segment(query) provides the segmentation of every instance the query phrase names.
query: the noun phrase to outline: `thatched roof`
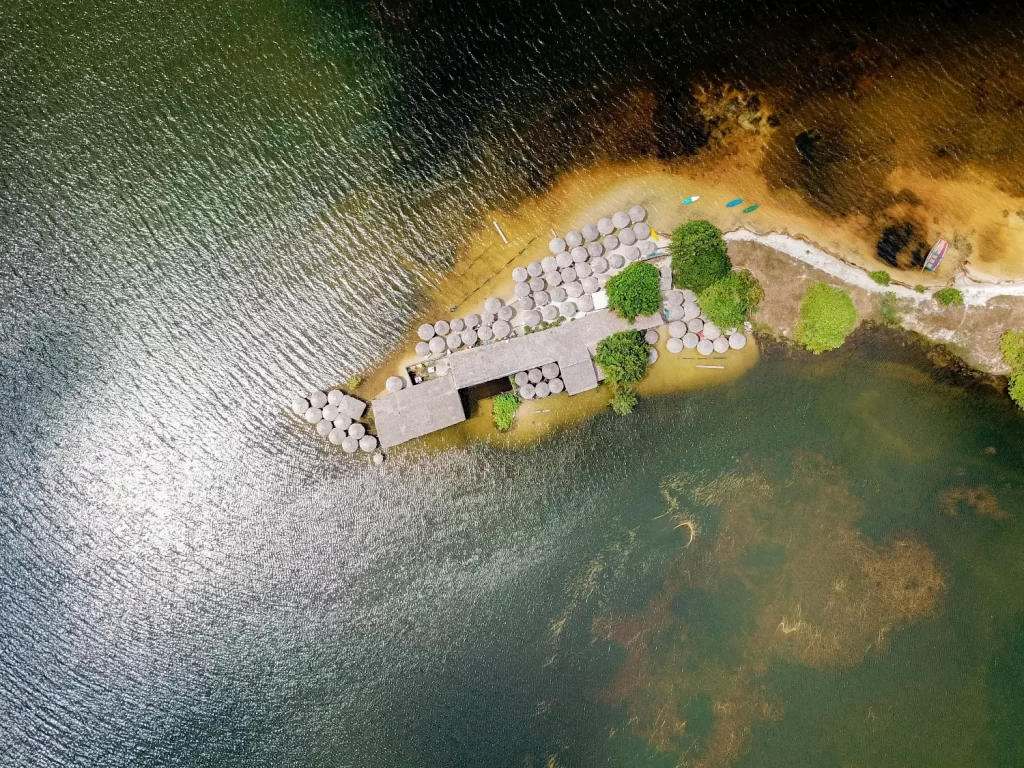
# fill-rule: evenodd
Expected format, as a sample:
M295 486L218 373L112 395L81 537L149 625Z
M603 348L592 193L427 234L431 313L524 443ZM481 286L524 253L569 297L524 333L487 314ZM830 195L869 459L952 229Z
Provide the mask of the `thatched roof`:
M309 401L314 408L323 408L328 403L327 394L320 390L315 390L309 394Z
M306 421L312 424L318 423L322 418L322 413L321 409L315 407L311 407L305 412L304 417Z
M647 214L644 208L639 205L635 205L630 208L628 213L630 220L635 223L644 221Z

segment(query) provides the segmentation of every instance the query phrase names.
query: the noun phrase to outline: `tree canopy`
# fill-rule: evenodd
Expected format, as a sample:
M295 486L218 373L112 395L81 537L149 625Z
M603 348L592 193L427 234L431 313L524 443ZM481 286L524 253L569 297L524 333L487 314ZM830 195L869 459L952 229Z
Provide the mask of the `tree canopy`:
M688 288L699 293L728 274L732 269L730 260L727 254L725 241L720 230L708 221L695 219L684 224L674 230L670 247L672 259L673 283L676 288Z
M519 395L515 392L503 392L494 397L492 409L492 416L496 429L501 432L507 431L511 428L515 414L521 402Z
M655 314L661 307L660 274L658 269L650 264L638 261L610 279L606 287L610 308L620 316L631 322L638 316Z
M750 312L754 310L763 298L764 294L762 286L748 269L736 272L731 272L698 294L700 306L708 318L721 328L731 328L741 326L749 317Z
M805 294L800 310L800 319L795 335L797 341L816 354L838 348L853 330L856 324L856 311L849 295L839 288L823 283L815 283Z
M628 385L641 381L646 374L648 366L648 346L641 331L629 330L615 333L599 342L596 349L595 359L605 374L606 380L612 385Z

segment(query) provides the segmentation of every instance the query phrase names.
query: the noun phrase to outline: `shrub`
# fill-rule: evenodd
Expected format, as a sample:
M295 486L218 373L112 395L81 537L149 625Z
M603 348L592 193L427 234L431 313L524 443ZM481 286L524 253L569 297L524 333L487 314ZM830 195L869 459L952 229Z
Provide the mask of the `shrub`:
M962 293L957 289L949 287L935 291L934 297L942 306L961 305L964 303Z
M891 282L891 277L887 271L883 270L876 270L868 273L868 276L876 283L883 286L889 286Z
M1024 371L1018 370L1011 374L1009 381L1009 394L1011 398L1019 407L1024 408Z
M729 328L741 326L764 297L764 292L759 282L747 269L737 272L733 272L710 286L700 293L698 298L700 306L708 318L721 328Z
M800 310L800 320L795 333L796 340L815 354L840 347L856 325L856 311L850 298L843 290L823 283L816 283L805 294Z
M1008 330L1001 336L1000 345L1003 361L1013 369L1024 369L1024 333L1012 330Z
M347 379L346 384L346 388L351 391L356 389L362 384L364 380L362 374L354 374Z
M516 412L521 402L519 395L515 392L503 392L494 397L492 413L494 425L499 432L506 432L511 428Z
M708 221L697 220L688 222L674 230L670 247L672 259L673 283L676 288L688 288L699 293L718 280L726 276L731 270L731 263L727 254L725 242L720 231Z
M921 294L925 293L926 289L924 285L919 284L914 286L914 291Z
M600 341L597 346L595 359L605 373L606 378L611 385L628 385L638 382L645 376L648 365L648 347L642 332L635 330L617 332Z
M892 292L888 292L883 296L879 311L880 321L883 326L889 328L898 328L901 324L901 318L899 314L896 294Z
M637 395L632 387L624 385L615 387L613 396L610 401L611 408L616 414L621 416L628 415L632 413L638 401Z
M606 288L610 307L621 317L633 322L637 316L654 314L661 308L660 271L651 264L639 262L631 265L608 281Z

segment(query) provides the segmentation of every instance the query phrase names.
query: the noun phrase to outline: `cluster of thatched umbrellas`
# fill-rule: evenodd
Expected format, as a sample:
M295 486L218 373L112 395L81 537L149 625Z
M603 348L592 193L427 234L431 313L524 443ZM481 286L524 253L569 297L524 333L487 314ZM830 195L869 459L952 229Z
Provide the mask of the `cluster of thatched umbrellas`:
M365 413L366 404L338 389L333 389L328 391L315 390L305 397L296 397L292 402L293 412L315 426L317 434L328 439L332 444L340 446L347 454L361 451L372 454L378 447L377 438L367 432L366 425L359 421ZM374 462L379 463L384 460L382 454L374 454Z
M485 299L484 314L471 313L462 318L456 318L449 321L442 319L432 324L424 322L417 331L420 340L416 346L417 354L421 357L439 356L447 351L453 352L463 348L472 347L481 342L485 343L506 338L513 332L511 322L516 314L515 309L496 296Z
M666 296L665 301L669 335L666 346L670 353L676 354L685 349L694 349L704 357L714 353L722 354L731 349L741 350L747 343L746 335L736 328L723 330L709 320L702 312L694 292L687 290L670 290Z
M564 383L559 376L560 372L558 365L554 361L545 365L516 373L514 379L519 395L525 400L541 398L560 393L564 390Z

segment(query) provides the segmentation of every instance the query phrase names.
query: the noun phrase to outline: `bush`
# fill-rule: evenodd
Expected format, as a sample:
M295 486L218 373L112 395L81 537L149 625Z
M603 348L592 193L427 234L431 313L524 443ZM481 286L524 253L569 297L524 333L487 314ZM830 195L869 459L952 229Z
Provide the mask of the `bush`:
M688 288L698 293L704 290L718 280L726 276L732 269L721 231L709 222L702 219L688 222L674 230L670 247L672 259L673 285L678 288Z
M660 272L654 265L639 262L631 265L609 280L606 287L610 308L620 316L632 323L638 315L650 315L657 312L661 305L660 282Z
M898 328L901 324L901 318L899 314L896 294L892 292L888 292L883 296L879 311L881 325L887 328Z
M1024 408L1024 370L1018 370L1011 374L1009 381L1009 394L1011 398L1019 407Z
M1003 361L1013 369L1024 369L1024 333L1012 330L1008 330L1002 335L1000 341L1000 347L1002 354Z
M614 386L634 384L645 377L648 365L648 347L642 332L635 330L617 332L600 341L597 346L595 360L601 367L609 384Z
M494 425L499 432L506 432L511 428L514 418L521 401L519 395L515 392L503 392L494 397L492 413Z
M883 270L876 270L868 273L868 276L876 283L883 286L889 286L891 283L891 277L887 271Z
M921 294L925 293L926 289L924 285L919 284L914 286L914 291Z
M942 306L960 305L964 304L962 292L954 288L948 287L939 290L935 292L934 297Z
M805 294L800 310L800 319L795 335L797 341L816 354L840 347L856 325L856 311L850 298L843 290L823 283L816 283Z
M701 308L710 320L723 329L741 326L764 297L764 292L759 282L747 269L737 272L732 272L700 293L698 298Z
M615 387L613 396L610 401L611 408L616 414L621 416L628 415L632 413L638 401L637 395L631 386L619 386Z

